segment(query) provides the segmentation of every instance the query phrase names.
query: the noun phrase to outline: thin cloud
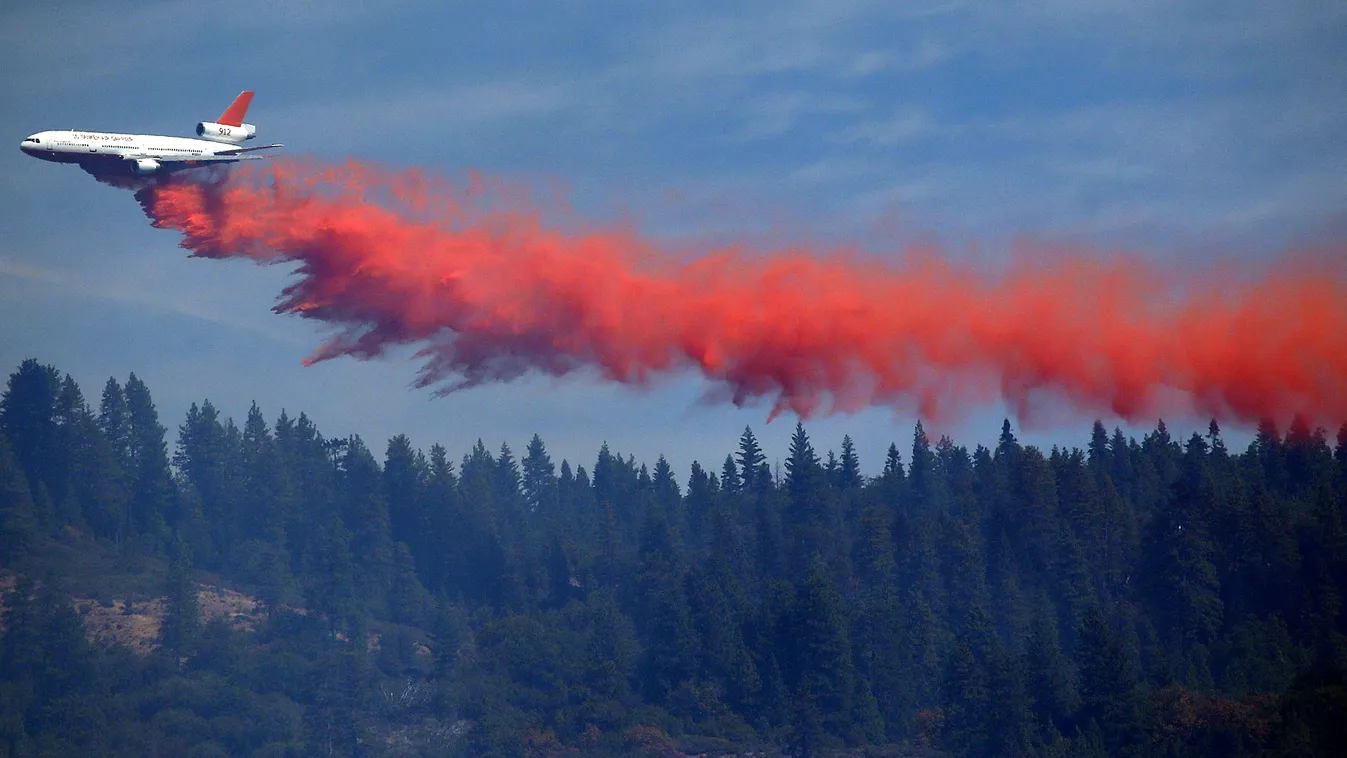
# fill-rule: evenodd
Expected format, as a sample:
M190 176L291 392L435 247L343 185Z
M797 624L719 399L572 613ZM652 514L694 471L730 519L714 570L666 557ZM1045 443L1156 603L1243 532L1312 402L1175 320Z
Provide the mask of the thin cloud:
M900 109L886 118L860 121L843 130L837 137L843 142L859 142L880 147L885 147L918 141L934 133L938 127L935 120L926 108L915 106Z
M259 335L284 344L304 344L298 339L278 332L274 323L261 324L235 318L211 309L200 307L189 294L171 295L111 283L97 284L84 277L77 277L60 270L43 267L0 256L0 276L18 279L47 286L70 298L99 300L175 314L233 329Z

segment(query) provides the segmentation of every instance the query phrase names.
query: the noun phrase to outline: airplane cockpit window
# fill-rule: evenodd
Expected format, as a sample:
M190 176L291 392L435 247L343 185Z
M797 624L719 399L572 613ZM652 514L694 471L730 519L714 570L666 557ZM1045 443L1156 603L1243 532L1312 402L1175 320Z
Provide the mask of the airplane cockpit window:
M40 139L35 138L31 138L30 141L35 144L40 144Z

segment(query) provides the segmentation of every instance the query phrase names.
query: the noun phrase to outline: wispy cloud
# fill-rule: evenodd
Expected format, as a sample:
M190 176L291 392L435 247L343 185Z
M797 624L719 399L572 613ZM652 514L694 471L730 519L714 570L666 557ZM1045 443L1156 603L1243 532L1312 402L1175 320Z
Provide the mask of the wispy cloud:
M142 288L107 277L94 278L74 275L68 272L0 256L0 277L6 277L46 286L66 298L99 300L185 316L196 320L250 333L288 344L302 344L299 340L278 330L274 319L261 323L232 316L228 311L203 307L195 294Z
M0 13L0 45L5 51L7 76L41 76L44 87L96 86L154 66L166 53L180 56L171 65L190 68L216 62L217 52L194 43L201 34L232 41L230 48L257 41L252 37L283 37L296 35L309 36L337 27L348 26L408 4L403 0L367 0L336 5L312 2L276 2L272 0L233 0L218 12L211 12L192 0L155 0L151 2L85 2L13 3ZM247 58L235 55L242 64Z
M479 135L483 128L507 126L520 120L554 116L582 106L568 82L503 77L434 88L420 87L411 90L370 92L357 97L344 96L293 104L282 104L268 109L272 129L306 133L319 142L356 143L377 140L428 139L443 140L446 135Z
M929 135L936 129L936 123L928 110L924 107L910 106L899 110L888 116L880 119L859 121L841 131L838 136L840 140L851 142L862 142L881 147L913 142Z

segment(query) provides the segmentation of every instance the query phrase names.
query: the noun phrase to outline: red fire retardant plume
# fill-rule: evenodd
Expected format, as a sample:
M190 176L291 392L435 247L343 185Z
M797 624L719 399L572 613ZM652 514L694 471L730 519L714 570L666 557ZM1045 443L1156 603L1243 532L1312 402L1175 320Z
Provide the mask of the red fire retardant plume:
M299 264L274 308L338 327L309 363L344 355L370 359L397 345L417 345L424 363L417 383L443 392L538 371L557 376L590 367L612 380L636 385L691 367L742 403L762 399L803 417L885 404L939 418L1000 396L1023 415L1043 398L1064 398L1081 410L1141 421L1177 396L1193 411L1246 422L1301 414L1330 424L1347 418L1347 280L1332 260L1287 262L1259 281L1212 275L1179 282L1134 260L1059 253L1020 263L994 279L930 256L887 264L794 249L762 254L717 248L695 257L676 257L630 231L571 232L543 225L537 212L481 208L492 193L477 176L465 190L414 172L394 173L354 163L336 167L285 160L196 180L153 184L136 195L156 227L177 230L195 256Z

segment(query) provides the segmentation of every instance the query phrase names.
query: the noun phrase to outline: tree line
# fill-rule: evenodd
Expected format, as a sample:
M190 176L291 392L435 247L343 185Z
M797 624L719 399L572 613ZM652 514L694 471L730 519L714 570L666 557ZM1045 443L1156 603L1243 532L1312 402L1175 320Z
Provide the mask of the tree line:
M796 756L888 745L957 756L1336 755L1347 749L1347 615L1347 425L1330 436L1297 417L1284 432L1265 420L1246 451L1228 451L1215 420L1206 434L1173 440L1163 421L1138 441L1095 421L1085 448L1024 446L1006 421L994 448L929 439L919 421L905 446L889 445L879 476L866 478L849 437L824 454L799 423L779 473L749 428L680 484L662 455L650 466L602 446L591 467L554 462L537 434L521 451L479 443L457 460L440 444L423 451L398 434L377 458L360 437L326 438L304 413L268 421L255 404L240 427L206 400L189 408L171 448L148 389L136 376L107 380L95 409L70 376L30 359L11 374L0 402L0 564L13 575L0 642L0 755L261 755L663 755L768 746ZM166 608L156 651L148 656L88 642L69 597L83 578L52 558L71 545L153 569ZM267 616L252 633L201 618L195 587L206 575L250 592Z

